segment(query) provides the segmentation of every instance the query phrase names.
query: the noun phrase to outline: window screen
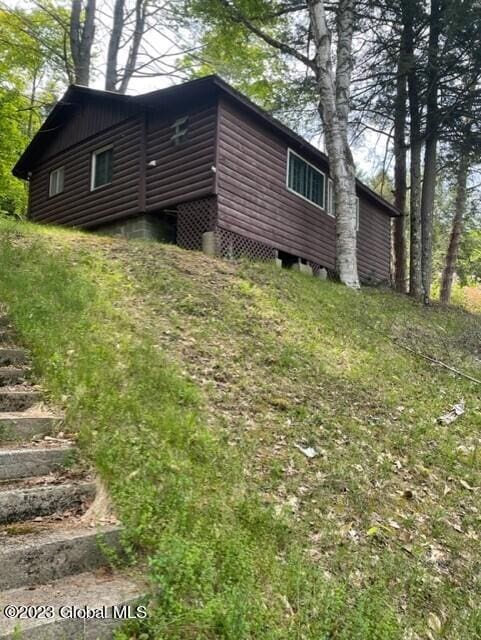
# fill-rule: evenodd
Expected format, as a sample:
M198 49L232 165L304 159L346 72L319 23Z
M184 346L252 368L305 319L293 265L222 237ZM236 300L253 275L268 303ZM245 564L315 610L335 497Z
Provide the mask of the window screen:
M288 156L288 188L292 191L311 202L322 208L325 208L325 175L322 173L289 149Z

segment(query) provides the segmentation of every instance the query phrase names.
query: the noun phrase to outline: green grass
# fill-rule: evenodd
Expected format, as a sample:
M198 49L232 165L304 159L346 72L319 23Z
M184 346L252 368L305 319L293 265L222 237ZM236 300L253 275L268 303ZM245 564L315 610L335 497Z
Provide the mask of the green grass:
M68 429L78 433L81 449L106 482L126 530L126 545L133 557L147 554L154 598L148 623L123 632L122 638L377 640L428 638L481 638L480 527L480 386L417 357L401 347L408 346L481 378L481 320L459 309L424 308L390 292L371 289L358 294L339 285L257 264L229 264L165 245L127 242L16 223L0 222L0 296L34 358L35 371L53 401L66 409ZM467 414L447 428L436 419L463 397ZM319 454L310 461L294 445L313 446Z

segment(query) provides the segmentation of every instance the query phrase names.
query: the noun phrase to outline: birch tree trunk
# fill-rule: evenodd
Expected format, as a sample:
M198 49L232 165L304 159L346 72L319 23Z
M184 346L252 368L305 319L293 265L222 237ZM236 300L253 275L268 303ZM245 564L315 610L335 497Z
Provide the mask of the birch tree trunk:
M319 110L324 126L330 169L334 184L336 211L336 260L338 274L341 282L352 288L359 288L359 281L357 263L356 195L355 168L347 137L350 106L350 87L353 62L352 57L352 45L354 14L354 0L339 0L337 17L337 60L335 73L333 68L331 48L331 34L327 23L324 0L308 0L311 29L316 50L315 61L315 71L320 95Z
M452 286L458 258L460 241L462 233L464 217L466 212L467 190L467 180L469 165L468 154L462 153L458 167L456 187L455 212L453 217L452 226L442 277L440 300L442 304L449 304L451 297Z
M394 133L394 155L395 159L394 176L395 205L402 215L394 219L393 247L394 263L394 287L398 292L406 293L407 289L406 262L406 213L407 177L406 143L405 139L407 112L406 104L407 98L406 75L408 63L406 57L406 31L403 27L400 47L397 71L396 87Z
M72 6L70 18L70 42L74 71L74 83L88 87L90 78L91 57L91 53L94 40L95 29L96 0L87 0L84 8L82 0L72 0Z

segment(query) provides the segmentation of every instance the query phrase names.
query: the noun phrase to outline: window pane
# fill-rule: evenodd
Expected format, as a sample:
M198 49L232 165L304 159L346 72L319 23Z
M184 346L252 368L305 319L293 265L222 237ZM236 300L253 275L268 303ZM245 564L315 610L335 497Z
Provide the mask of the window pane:
M323 208L325 205L324 201L325 179L322 173L297 156L289 152L288 159L288 187L305 198Z
M64 186L64 169L62 166L57 172L57 193L59 193L63 192Z
M64 167L59 167L61 168L56 169L50 173L49 184L49 196L53 196L63 192L64 188Z
M112 149L108 149L95 155L94 168L95 166L94 188L96 188L109 183L112 181Z

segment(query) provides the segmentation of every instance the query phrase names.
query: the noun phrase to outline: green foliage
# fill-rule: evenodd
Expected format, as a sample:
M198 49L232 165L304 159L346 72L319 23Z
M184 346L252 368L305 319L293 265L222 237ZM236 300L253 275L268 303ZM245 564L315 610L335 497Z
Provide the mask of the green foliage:
M313 80L305 74L300 74L297 66L292 64L291 59L256 36L239 21L232 19L232 14L217 1L189 0L186 5L190 28L198 34L201 56L196 52L184 56L183 65L194 77L214 73L218 74L258 104L304 135L313 135L319 132L319 116L316 109L318 99ZM260 0L236 2L236 7L266 32L281 39L289 32L288 19L284 16L276 16L276 11L282 7L280 3Z
M54 402L67 406L66 429L79 432L81 448L107 483L126 530L125 544L132 558L140 550L147 554L153 597L148 621L128 626L118 638L266 640L400 640L408 634L426 637L433 614L439 617L444 640L475 639L479 631L476 539L457 531L476 533L480 503L475 488L479 486L479 388L399 349L397 340L417 347L421 339L429 352L479 377L479 364L473 354L479 339L479 320L456 310L425 309L391 293L372 290L358 294L338 285L260 265L230 265L170 246L127 242L3 221L0 225L0 299L4 301L24 342L32 351L36 373ZM462 396L466 400L467 416L448 428L436 423L436 417ZM294 445L304 441L318 450L318 457L308 461ZM407 488L416 496L410 500L403 495Z
M481 282L481 229L470 229L463 237L461 242L460 253L458 264L458 273L463 284L472 284Z
M11 175L11 170L18 157L19 151L25 147L28 141L20 113L20 109L24 106L24 101L16 92L9 89L4 89L0 84L0 147L2 151L0 158L0 213L24 212L26 205L26 189L24 184Z
M46 5L47 11L38 9L26 12L21 10L0 10L0 31L2 35L0 42L0 147L2 151L0 158L0 212L23 215L26 209L27 193L26 185L11 175L11 170L36 130L40 125L54 100L57 84L63 80L64 76L62 64L65 31L61 21L66 19L65 9L53 5Z

